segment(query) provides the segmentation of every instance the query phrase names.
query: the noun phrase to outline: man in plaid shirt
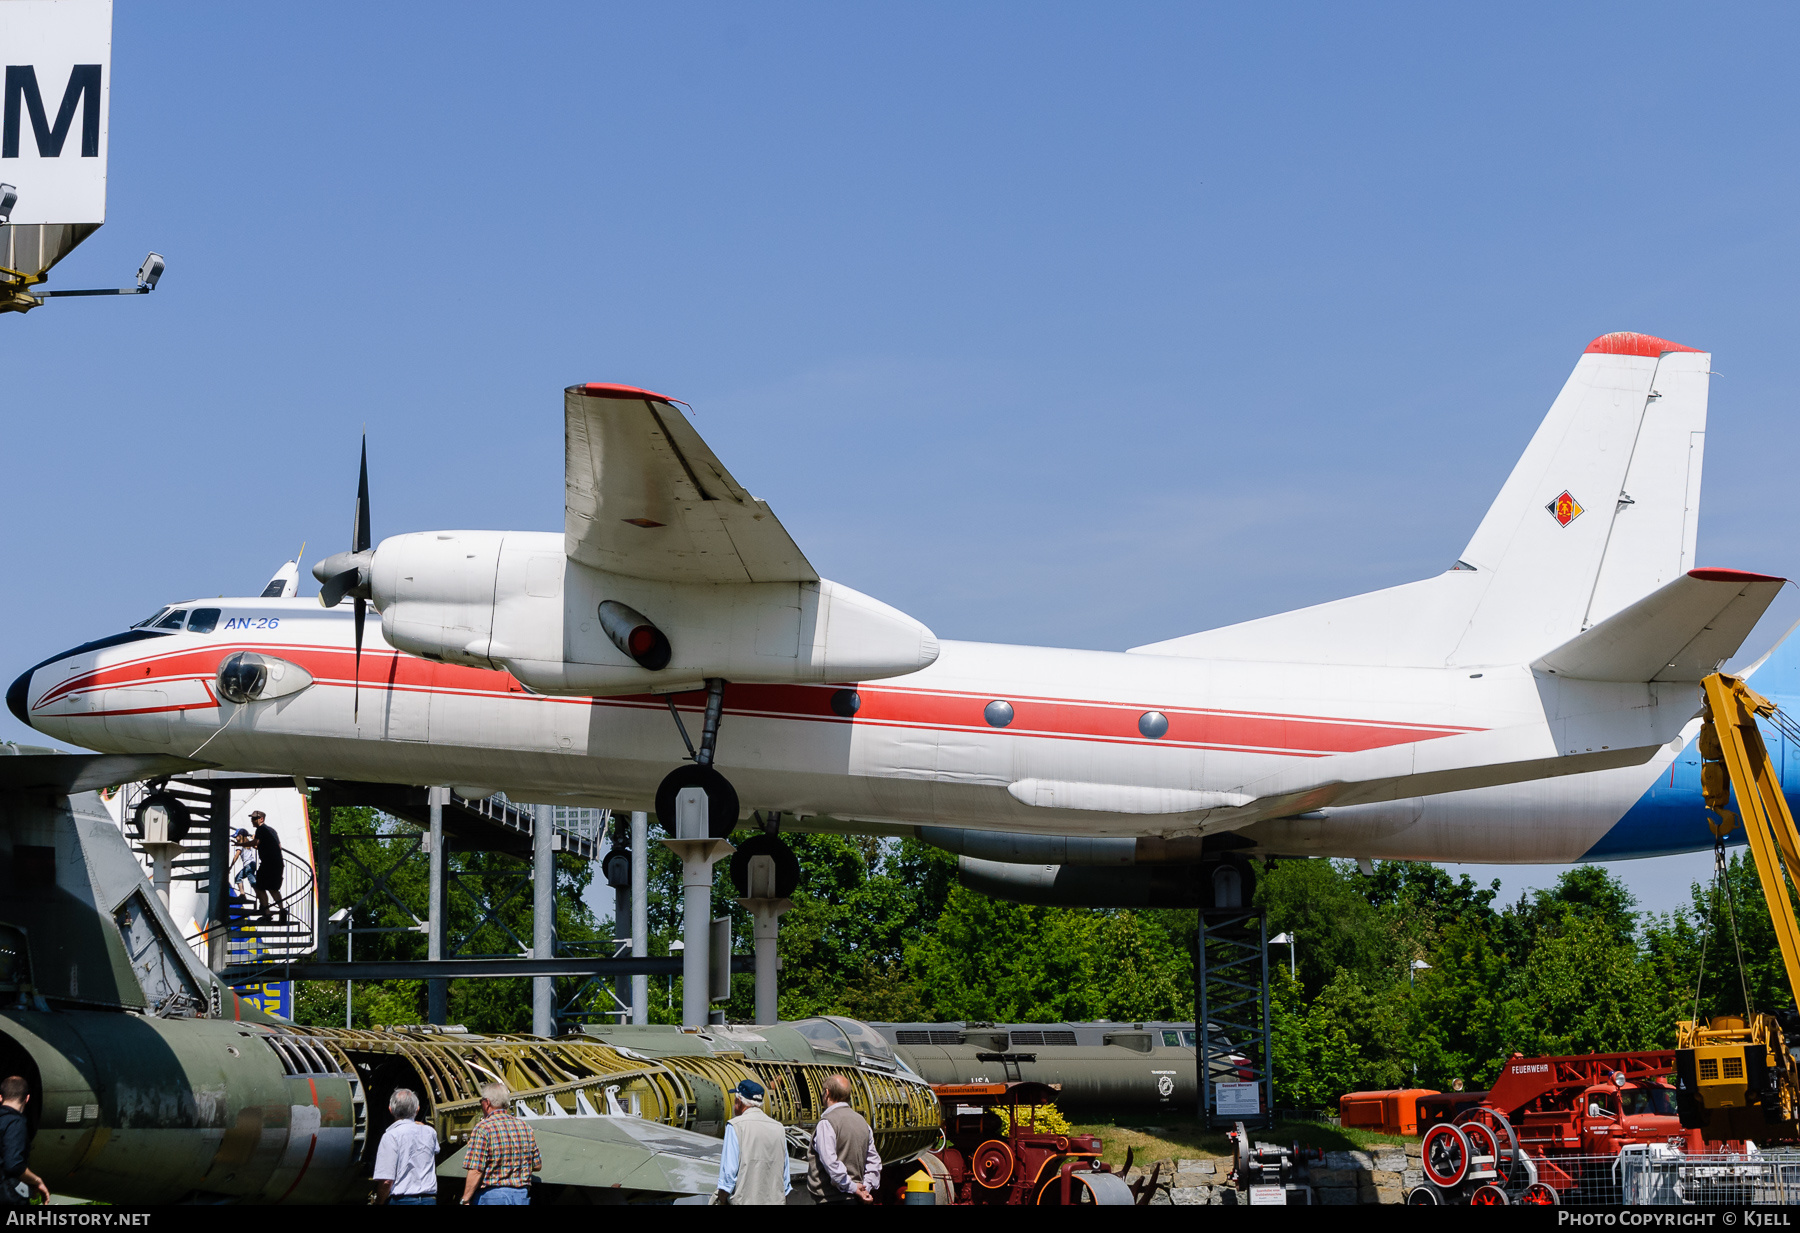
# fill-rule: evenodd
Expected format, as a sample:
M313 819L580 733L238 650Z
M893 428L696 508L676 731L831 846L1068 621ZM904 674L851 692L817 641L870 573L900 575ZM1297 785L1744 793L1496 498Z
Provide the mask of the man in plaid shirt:
M482 1119L471 1137L463 1158L467 1176L461 1203L522 1205L529 1203L529 1186L531 1175L541 1168L541 1156L532 1130L525 1122L507 1112L510 1094L504 1085L491 1081L480 1088Z

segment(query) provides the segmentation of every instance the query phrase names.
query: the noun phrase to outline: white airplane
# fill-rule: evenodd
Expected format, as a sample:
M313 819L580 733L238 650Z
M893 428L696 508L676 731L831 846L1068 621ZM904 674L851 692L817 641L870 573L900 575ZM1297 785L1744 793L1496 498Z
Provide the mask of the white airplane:
M689 783L707 787L720 834L753 809L790 817L788 827L916 834L970 857L1068 865L1215 860L1225 851L1486 862L1560 862L1708 847L1696 776L1675 767L1698 711L1697 681L1735 653L1784 581L1764 574L1693 567L1710 355L1653 337L1621 332L1591 343L1461 556L1447 572L1418 582L1115 653L946 641L906 614L817 574L774 515L729 474L670 398L633 387L588 383L567 388L565 532L439 531L394 536L371 548L365 454L352 549L315 565L324 607L272 586L264 597L172 603L129 630L56 656L21 675L7 694L12 711L37 731L97 750L175 756L235 770L451 786L470 798L501 790L516 800L645 810ZM381 621L364 645L365 604Z

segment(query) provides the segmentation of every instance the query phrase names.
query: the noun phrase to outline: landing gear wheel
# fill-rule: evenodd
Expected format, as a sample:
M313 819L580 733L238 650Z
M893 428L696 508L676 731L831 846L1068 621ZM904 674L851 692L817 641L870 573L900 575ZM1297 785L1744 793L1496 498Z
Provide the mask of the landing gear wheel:
M1500 1187L1490 1183L1478 1187L1471 1195L1469 1201L1470 1205L1508 1205L1509 1201L1505 1191Z
M1440 1123L1427 1131L1422 1141L1422 1169L1427 1179L1441 1189L1452 1189L1460 1185L1468 1173L1472 1152L1468 1141L1458 1127L1450 1123Z
M739 815L739 797L728 780L712 767L688 764L676 768L663 779L655 794L655 811L666 832L673 837L675 833L676 797L681 790L692 787L702 788L707 794L709 807L709 835L715 839L726 839L736 829Z
M1253 902L1256 880L1255 868L1247 859L1235 853L1229 853L1214 863L1201 866L1201 895L1204 906L1216 909L1248 908Z
M1407 1196L1406 1205L1433 1206L1442 1205L1442 1199L1436 1190L1428 1185L1422 1185L1414 1188Z
M1516 1201L1523 1205L1536 1205L1555 1206L1560 1204L1560 1197L1555 1189L1545 1183L1537 1182L1528 1186Z
M788 845L776 835L761 833L753 836L737 846L730 863L730 877L740 896L753 898L753 889L749 884L750 861L757 856L769 856L775 863L774 897L786 898L796 891L801 874L798 857Z

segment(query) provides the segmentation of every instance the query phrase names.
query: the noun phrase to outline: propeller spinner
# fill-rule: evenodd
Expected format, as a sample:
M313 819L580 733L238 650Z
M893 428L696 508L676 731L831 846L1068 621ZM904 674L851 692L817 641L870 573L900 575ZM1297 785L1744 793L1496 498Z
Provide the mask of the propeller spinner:
M374 553L371 548L371 540L366 435L362 443L359 478L350 550L332 555L316 563L311 572L321 584L319 598L322 606L335 607L347 596L354 598L355 683L353 689L353 718L359 718L360 690L360 661L371 582Z

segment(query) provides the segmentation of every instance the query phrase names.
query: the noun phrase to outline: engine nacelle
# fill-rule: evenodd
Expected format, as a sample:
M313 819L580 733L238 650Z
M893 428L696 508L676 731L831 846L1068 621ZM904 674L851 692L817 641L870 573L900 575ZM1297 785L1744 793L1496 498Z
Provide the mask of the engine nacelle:
M539 693L584 696L696 689L708 678L764 683L854 681L896 676L919 670L936 660L939 644L929 628L886 604L833 582L713 584L659 582L606 573L567 559L562 535L553 533L447 531L401 535L382 541L375 552L371 591L389 644L428 659L505 670ZM633 655L618 641L623 611L627 627L645 621L667 641L667 654Z
M959 882L967 888L992 898L1032 905L1098 908L1248 908L1254 895L1255 873L1249 862L1234 853L1204 863L1114 867L1066 864L1024 864L961 856L958 863Z

